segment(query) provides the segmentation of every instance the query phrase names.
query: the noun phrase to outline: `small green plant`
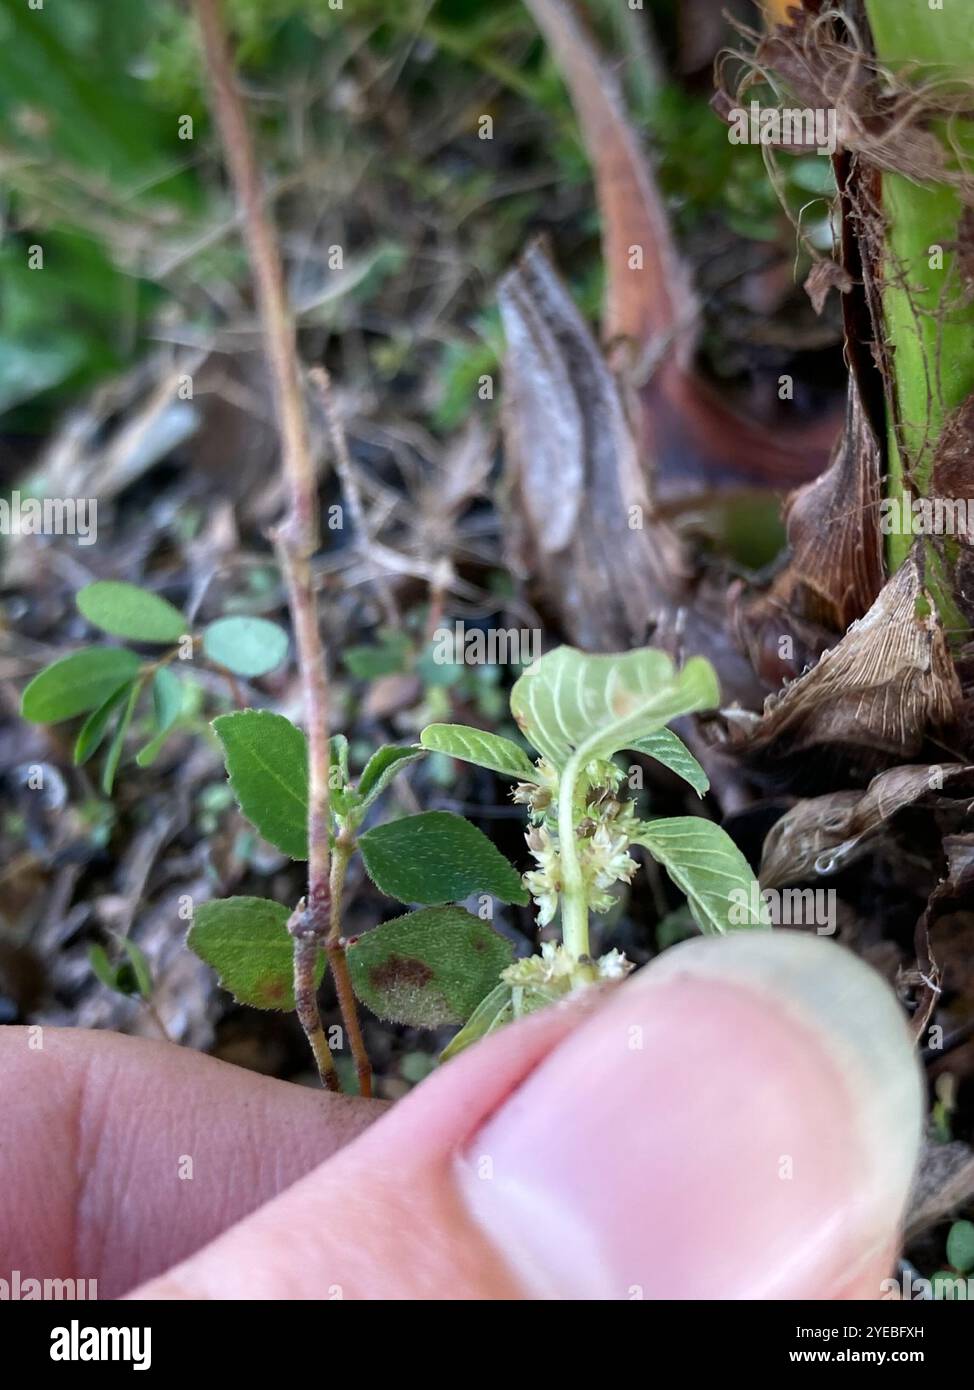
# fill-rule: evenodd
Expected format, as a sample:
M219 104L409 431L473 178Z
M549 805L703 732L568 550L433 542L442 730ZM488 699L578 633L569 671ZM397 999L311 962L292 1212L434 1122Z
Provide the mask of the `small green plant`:
M88 947L88 959L94 974L101 983L112 992L127 998L139 1000L161 1034L168 1039L169 1035L154 1002L155 988L150 965L144 953L135 942L116 933L109 933L116 948L114 960L104 946L95 942Z
M118 581L97 581L79 590L75 600L80 613L95 627L112 636L168 649L157 659L143 659L128 647L89 646L57 661L40 672L23 691L21 712L31 722L56 724L85 715L74 745L74 764L84 765L109 740L100 783L105 796L111 794L126 738L143 694L151 694L148 735L135 760L140 767L153 763L166 740L195 707L194 694L173 669L201 655L205 663L232 680L236 676L251 678L268 673L285 661L290 646L286 632L277 625L259 617L231 616L215 620L195 635L187 618L163 597L131 584Z
M340 735L331 739L329 790L331 929L324 949L316 948L315 985L321 982L327 960L345 969L356 998L383 1019L418 1027L462 1025L445 1056L514 1019L599 980L621 978L632 966L617 950L593 959L588 916L612 907L614 884L630 882L637 866L628 851L638 845L647 848L686 895L693 917L704 932L719 933L740 925L764 926L764 918L731 912L734 901L755 898L752 870L723 830L701 817L640 821L614 756L624 748L647 754L665 764L703 795L709 784L701 766L665 723L718 702L717 678L707 662L695 658L678 671L664 653L648 649L615 656L591 656L562 647L542 658L521 676L511 691L511 714L538 756L533 761L518 743L479 729L437 723L424 729L419 745L383 747L374 752L356 781L349 775L347 741ZM308 746L305 734L281 715L248 709L215 719L232 789L243 813L266 839L296 860L308 857ZM537 866L522 877L476 826L448 811L427 811L361 828L397 772L430 750L476 764L511 780L530 821L527 841ZM219 972L222 982L241 1002L269 1009L301 1008L295 996L289 907L263 898L239 897L198 906L188 944ZM378 890L412 909L347 942L341 937L342 901L348 864L357 852ZM541 926L561 916L562 942L545 944L540 955L515 962L510 942L491 926L492 900L526 905L533 897ZM477 915L458 904L473 897L481 899Z
M368 1072L353 996L381 1018L420 1028L460 1025L446 1057L506 1023L600 980L620 979L633 967L617 950L594 957L589 934L590 915L610 910L618 884L629 884L637 868L633 847L649 851L684 894L699 929L716 934L741 926L766 926L759 899L751 869L725 832L702 816L640 820L627 775L615 760L624 749L654 757L703 795L709 784L701 766L667 724L678 717L717 706L718 685L710 663L695 657L678 671L666 654L649 648L618 655L589 655L564 646L542 657L515 681L510 700L512 718L535 756L515 741L481 729L445 723L429 724L416 745L385 745L373 753L356 779L350 774L348 744L343 734L329 739L329 931L309 944L314 970L295 971L293 922L298 909L257 897L234 897L197 906L187 942L239 1001L259 1008L298 1010L324 1077L337 1084L315 1004L297 997L296 978L315 990L330 962L363 1086ZM78 611L109 635L168 648L160 659L144 660L128 647L92 646L53 663L30 681L21 701L25 718L50 724L85 716L74 745L75 763L85 763L108 738L101 789L110 794L128 731L143 693L152 692L149 728L135 762L150 764L186 709L184 685L171 666L197 653L224 674L254 677L276 668L289 652L286 632L261 618L221 618L194 635L184 614L161 597L130 584L99 580L78 592ZM215 717L212 726L222 745L230 787L242 812L263 838L296 861L309 859L309 749L306 734L279 713L247 709ZM429 752L478 765L514 782L513 799L525 808L533 868L521 875L476 826L453 812L433 810L364 826L397 773ZM348 865L357 852L377 889L410 909L348 942L342 936L343 895ZM515 961L510 941L492 927L493 902L526 906L533 898L539 928L559 921L562 940L545 942L539 955ZM91 964L104 983L148 996L129 944L119 967L96 947ZM478 898L477 914L460 905Z

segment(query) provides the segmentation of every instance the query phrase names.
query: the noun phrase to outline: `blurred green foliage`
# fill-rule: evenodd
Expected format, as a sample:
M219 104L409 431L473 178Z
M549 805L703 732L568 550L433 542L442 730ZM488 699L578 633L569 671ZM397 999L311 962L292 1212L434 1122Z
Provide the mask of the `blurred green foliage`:
M560 260L583 309L594 317L601 295L597 217L587 165L565 89L521 0L349 0L338 10L326 0L225 0L268 184L273 192L303 330L318 333L311 350L321 350L329 332L360 331L371 369L387 389L408 389L435 431L453 431L476 404L478 379L497 370L501 342L493 286L534 231L557 224ZM0 409L7 430L43 433L58 410L144 353L162 323L202 340L222 322L227 300L249 301L248 275L209 121L192 8L175 0L139 5L129 0L63 0L32 11L23 0L0 0L0 159L5 189L0 267ZM629 94L637 124L658 160L662 185L683 231L715 212L746 238L788 236L758 150L730 146L704 95L656 85L636 57L630 68ZM305 280L310 251L340 239L349 249L340 281ZM625 38L612 5L599 0L591 15L614 53ZM789 160L800 206L825 162ZM458 287L436 315L424 312L452 260ZM494 140L477 139L482 114L495 118ZM43 250L43 270L30 268L30 247ZM192 139L179 138L184 119L192 120ZM661 0L664 33L672 18Z

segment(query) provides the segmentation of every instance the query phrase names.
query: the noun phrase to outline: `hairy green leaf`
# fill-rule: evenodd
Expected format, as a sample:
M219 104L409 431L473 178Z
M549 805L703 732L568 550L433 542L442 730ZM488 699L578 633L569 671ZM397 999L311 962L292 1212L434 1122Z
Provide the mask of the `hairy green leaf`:
M511 741L498 735L468 726L448 724L432 724L423 730L419 738L423 747L490 770L518 781L537 783L539 779L537 771L525 752Z
M703 658L693 657L678 671L664 652L646 648L622 654L590 655L569 647L560 647L542 657L517 680L511 693L511 709L521 731L534 747L560 771L574 757L579 764L595 758L607 758L659 729L678 716L718 705L719 691L714 669Z
M267 711L245 710L215 718L213 727L222 742L230 784L242 812L264 838L294 859L306 860L308 851L308 750L306 735L283 716Z
M518 873L481 831L462 817L447 811L430 811L377 826L360 837L359 845L367 871L381 891L404 902L431 904L455 902L473 893L488 893L503 902L527 904L529 898Z
M135 585L120 581L97 581L82 588L76 596L77 607L84 617L95 626L112 635L147 643L170 643L178 641L187 631L187 620L173 605L163 598Z
M81 727L74 747L73 760L76 765L82 765L97 751L104 739L113 716L120 706L130 695L133 682L127 681L116 690L96 709L91 712Z
M125 683L137 675L141 661L136 654L124 648L108 647L90 647L61 659L46 668L33 678L23 692L21 712L24 718L37 723L56 723L95 709L101 705Z
M402 768L423 756L423 750L412 746L385 745L376 750L365 765L358 784L358 793L364 807L372 803L388 786Z
M512 962L512 946L477 917L456 906L439 906L415 912L385 923L356 939L347 949L347 962L357 997L379 1017L412 1026L431 1028L465 1021L496 982L501 971Z
M700 764L678 736L668 729L664 728L631 743L628 747L652 757L687 782L702 798L710 787L708 776Z
M290 914L286 907L274 901L251 897L234 897L202 904L196 908L186 942L197 955L218 972L221 985L232 993L239 1002L270 1010L292 1010L294 1006L293 981L293 941L286 927ZM322 952L316 965L315 980L319 984L325 969L325 958Z
M722 828L701 817L675 817L641 823L633 841L646 847L685 895L698 927L706 934L722 934L735 929L769 926L768 917L755 876L738 848Z
M238 675L249 678L263 675L280 665L287 657L289 645L288 635L279 625L258 617L235 616L220 619L210 624L203 632L202 644L205 655L212 661Z

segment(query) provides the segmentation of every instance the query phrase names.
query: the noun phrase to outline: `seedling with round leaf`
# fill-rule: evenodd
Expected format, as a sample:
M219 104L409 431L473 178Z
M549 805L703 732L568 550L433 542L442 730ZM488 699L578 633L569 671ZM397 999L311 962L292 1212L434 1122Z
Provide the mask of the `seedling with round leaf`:
M31 722L55 724L85 716L74 745L74 764L81 766L107 745L100 784L105 795L111 794L129 730L144 694L149 699L148 736L134 761L142 768L154 761L170 734L179 726L193 704L185 682L175 673L183 663L201 654L205 662L234 682L237 676L255 678L282 665L290 649L288 635L277 625L261 618L236 616L219 619L195 633L188 619L166 599L139 586L119 581L96 581L82 588L75 597L78 610L92 625L108 635L166 649L157 659L143 659L129 648L103 645L86 647L50 665L37 674L22 693L22 715Z

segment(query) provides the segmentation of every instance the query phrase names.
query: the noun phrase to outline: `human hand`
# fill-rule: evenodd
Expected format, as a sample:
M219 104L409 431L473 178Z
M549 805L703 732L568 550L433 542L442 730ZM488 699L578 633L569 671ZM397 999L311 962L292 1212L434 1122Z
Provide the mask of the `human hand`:
M831 941L786 931L694 940L672 949L628 982L512 1025L455 1059L395 1106L319 1093L248 1073L183 1049L113 1035L45 1029L36 1051L27 1028L0 1029L5 1121L0 1132L0 1252L23 1277L97 1278L99 1295L166 1298L876 1298L891 1266L921 1133L921 1085L904 1020L890 990L873 971Z

